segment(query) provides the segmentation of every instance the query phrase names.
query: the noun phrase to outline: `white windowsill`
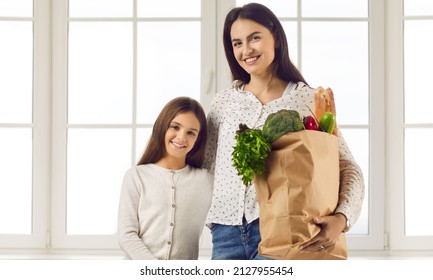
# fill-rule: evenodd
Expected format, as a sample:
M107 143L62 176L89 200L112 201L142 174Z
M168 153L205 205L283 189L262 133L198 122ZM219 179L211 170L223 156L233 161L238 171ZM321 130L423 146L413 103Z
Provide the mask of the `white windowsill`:
M123 260L123 253L119 250L28 250L20 249L16 250L8 249L0 249L0 260ZM349 260L409 260L418 259L433 260L433 251L351 251L349 254ZM199 260L210 260L211 258L210 250L206 250L200 254Z

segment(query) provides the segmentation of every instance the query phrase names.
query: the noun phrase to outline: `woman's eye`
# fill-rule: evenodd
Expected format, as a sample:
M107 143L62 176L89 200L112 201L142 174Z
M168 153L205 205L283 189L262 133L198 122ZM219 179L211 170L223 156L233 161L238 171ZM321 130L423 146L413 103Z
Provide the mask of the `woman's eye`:
M179 126L175 125L170 125L170 128L173 129L178 130L179 128Z
M255 41L260 40L260 36L253 36L252 39L252 41Z
M242 44L239 42L234 42L233 45L233 47L238 47Z
M196 133L192 131L189 131L188 134L192 136L196 136Z

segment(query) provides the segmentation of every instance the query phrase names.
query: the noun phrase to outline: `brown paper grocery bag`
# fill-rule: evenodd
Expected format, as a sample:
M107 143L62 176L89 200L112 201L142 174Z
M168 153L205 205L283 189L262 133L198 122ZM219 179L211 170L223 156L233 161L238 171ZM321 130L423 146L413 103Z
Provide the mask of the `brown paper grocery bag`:
M345 234L341 234L339 240L335 245L320 252L308 253L299 251L299 245L312 238L320 232L320 227L314 223L313 218L319 216L325 216L333 213L337 205L339 190L339 163L338 140L336 136L320 131L304 130L287 134L276 140L272 145L272 150L267 158L266 177L256 175L254 181L260 208L260 223L261 241L259 245L259 254L274 259L347 259L347 252Z

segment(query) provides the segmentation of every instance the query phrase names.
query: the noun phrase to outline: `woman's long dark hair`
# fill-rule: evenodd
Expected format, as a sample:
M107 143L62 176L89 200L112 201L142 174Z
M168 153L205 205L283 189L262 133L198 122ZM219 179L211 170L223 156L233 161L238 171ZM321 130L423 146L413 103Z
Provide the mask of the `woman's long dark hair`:
M297 82L301 81L307 84L301 73L299 71L290 60L286 36L283 28L280 22L274 13L265 6L257 3L250 3L240 7L234 8L227 14L224 25L223 36L223 40L226 58L232 73L233 80L240 80L247 84L250 80L250 75L238 63L234 55L231 34L231 28L234 22L238 19L247 19L259 23L269 30L273 35L275 42L275 57L271 65L272 76L287 82Z
M165 135L169 127L172 120L178 115L183 113L192 112L197 118L200 124L200 130L196 141L193 147L186 157L186 164L198 168L202 167L204 159L205 148L207 139L207 122L205 113L200 103L192 98L186 97L178 97L167 103L160 113L155 122L153 128L149 141L143 155L142 156L137 165L140 165L150 163L155 163L161 159L165 154L166 149L165 146Z

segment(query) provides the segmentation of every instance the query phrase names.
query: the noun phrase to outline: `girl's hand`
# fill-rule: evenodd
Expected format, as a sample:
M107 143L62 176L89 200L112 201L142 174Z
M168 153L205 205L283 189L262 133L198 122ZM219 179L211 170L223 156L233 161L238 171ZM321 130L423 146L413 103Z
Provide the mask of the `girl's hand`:
M340 213L336 213L338 214L327 216L314 218L314 222L321 227L321 231L315 237L308 241L304 243L300 246L300 250L304 252L315 252L323 250L334 245L338 240L341 233L346 227L346 217Z

